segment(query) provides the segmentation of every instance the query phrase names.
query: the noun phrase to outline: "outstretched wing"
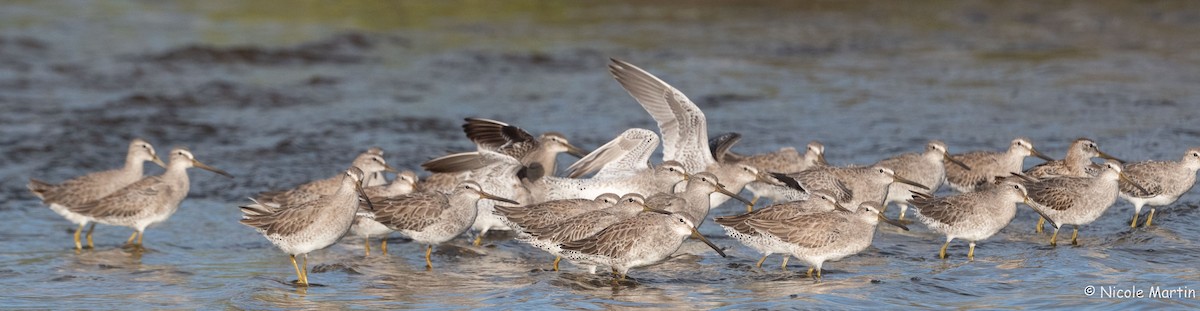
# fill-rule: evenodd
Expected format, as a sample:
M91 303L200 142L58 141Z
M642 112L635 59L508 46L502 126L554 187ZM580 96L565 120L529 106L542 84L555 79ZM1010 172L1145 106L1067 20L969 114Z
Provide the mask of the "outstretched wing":
M576 162L567 169L568 177L575 178L594 172L598 172L593 178L605 178L626 175L649 168L649 158L658 147L660 139L657 134L649 130L637 128L630 128L617 137L587 155Z
M715 161L709 151L706 118L702 111L680 91L642 69L623 61L612 59L609 65L610 72L614 77L642 106L657 122L663 137L664 153L663 161L675 160L683 163L686 170L700 172Z

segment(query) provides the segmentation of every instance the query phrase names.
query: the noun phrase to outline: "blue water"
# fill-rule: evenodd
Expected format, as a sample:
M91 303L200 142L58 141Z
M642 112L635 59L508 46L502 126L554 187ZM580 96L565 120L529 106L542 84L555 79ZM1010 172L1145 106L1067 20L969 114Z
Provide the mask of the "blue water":
M965 260L965 242L952 244L947 261L935 258L943 238L916 224L909 233L882 227L872 247L858 255L825 264L824 282L813 283L800 262L778 271L778 256L768 260L763 270L752 269L758 255L729 238L710 222L700 229L732 256L723 259L697 242L686 242L676 259L630 272L637 285L612 288L605 277L568 266L563 272L544 272L552 257L499 235L477 249L464 237L434 251L435 270L424 271L421 247L394 236L388 256L363 257L361 241L353 237L309 256L312 282L321 284L303 291L288 284L295 278L286 256L240 223L237 207L253 194L333 175L369 146L382 146L393 166L412 169L433 156L474 147L461 136L459 121L467 116L495 117L535 132L562 131L574 144L593 149L629 127L655 128L654 122L611 78L604 68L609 56L637 63L682 90L706 112L710 133L737 131L745 136L738 150L749 153L822 141L833 164L868 164L901 152L918 152L929 139L943 139L952 152L1004 149L1015 136L1028 136L1041 151L1060 158L1075 137L1091 137L1107 152L1127 160L1178 159L1186 148L1200 145L1200 53L1200 6L1189 2L1135 3L1110 2L1048 3L979 2L865 3L813 2L798 4L749 3L523 2L295 2L283 11L276 2L101 2L39 1L0 4L0 245L0 305L9 308L147 309L152 308L322 309L339 308L730 308L1016 308L1083 307L1112 309L1200 307L1197 299L1119 299L1085 295L1085 287L1125 289L1200 287L1194 256L1200 253L1200 196L1194 191L1158 213L1153 228L1128 230L1132 206L1123 200L1079 233L1083 246L1049 248L1047 235L1033 233L1034 214L1023 207L1009 228L979 244L974 262ZM146 252L121 249L129 229L98 226L95 250L72 250L72 225L42 206L23 186L29 177L55 181L119 165L127 140L142 136L163 151L176 145L189 146L199 160L238 175L233 180L193 170L191 194L171 220L146 231ZM737 214L743 207L727 204L711 214Z

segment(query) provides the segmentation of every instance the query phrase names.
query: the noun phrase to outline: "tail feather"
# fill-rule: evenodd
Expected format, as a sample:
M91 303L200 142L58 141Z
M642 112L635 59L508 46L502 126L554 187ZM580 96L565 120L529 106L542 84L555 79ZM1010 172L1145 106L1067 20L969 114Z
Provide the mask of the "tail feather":
M36 196L40 199L45 199L45 194L54 188L54 185L50 184L46 182L31 178L28 184L27 183L27 188Z

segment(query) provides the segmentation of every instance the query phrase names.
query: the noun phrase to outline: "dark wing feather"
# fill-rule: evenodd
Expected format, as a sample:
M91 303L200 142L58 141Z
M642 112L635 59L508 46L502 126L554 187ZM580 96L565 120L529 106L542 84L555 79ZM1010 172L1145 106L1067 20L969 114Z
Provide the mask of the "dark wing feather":
M841 233L841 228L844 223L843 219L835 213L819 213L802 215L788 219L772 220L763 220L753 219L746 222L760 233L772 235L780 239L784 242L808 248L815 248L828 246L836 242Z
M526 233L543 240L547 240L558 243L580 240L596 234L611 225L619 221L617 217L602 211L592 211L583 214L577 215L552 226L540 228L527 229Z
M709 140L709 145L710 151L715 159L720 162L724 162L728 154L729 150L741 140L741 134L734 132L723 134Z
M1042 205L1057 210L1066 210L1074 206L1076 202L1082 199L1077 191L1071 190L1079 188L1078 184L1087 182L1087 178L1069 177L1054 177L1026 185L1029 199Z
M288 235L297 233L313 223L313 214L319 211L318 205L324 203L318 200L303 203L297 206L279 209L269 214L263 214L259 213L253 214L249 212L260 212L248 207L242 207L244 216L240 223L262 231L267 235Z
M956 209L953 197L936 198L926 194L917 192L913 192L913 197L907 201L915 206L920 214L944 224L951 225L958 223L964 219L964 213Z
M170 193L175 190L167 184L158 176L148 176L114 193L95 201L74 206L67 206L74 212L96 218L115 218L132 217L159 203L165 197L165 193Z
M435 173L454 173L468 171L478 169L486 166L481 156L478 152L463 152L442 156L422 163L421 167L426 170Z
M844 183L837 179L836 175L831 170L834 168L815 168L792 174L786 175L792 178L809 191L822 190L828 191L836 197L838 202L849 202L853 196L853 193Z
M631 248L638 243L641 238L646 226L645 221L637 221L642 216L638 216L612 225L590 237L578 240L563 243L561 247L565 250L572 250L587 254L597 255L615 258L628 253Z

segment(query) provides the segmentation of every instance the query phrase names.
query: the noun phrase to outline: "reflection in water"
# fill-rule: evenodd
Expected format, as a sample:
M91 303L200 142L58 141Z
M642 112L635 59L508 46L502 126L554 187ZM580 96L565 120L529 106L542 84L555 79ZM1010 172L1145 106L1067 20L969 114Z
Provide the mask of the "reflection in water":
M1193 266L1200 247L1199 191L1185 196L1154 227L1128 230L1129 205L1122 201L1084 231L1084 247L1048 247L1048 236L1032 233L1033 213L1022 208L1010 227L980 244L975 262L964 259L966 243L952 244L950 260L935 258L943 238L916 225L910 233L882 227L868 251L826 265L823 282L813 282L796 259L782 272L775 254L771 268L751 269L758 256L709 223L699 229L732 256L722 259L700 243L688 240L672 260L629 272L633 280L613 287L607 272L594 275L567 264L562 272L545 271L553 257L499 235L489 237L489 247L473 247L465 238L437 248L434 269L425 271L421 246L395 239L387 256L362 257L361 241L352 238L309 256L313 288L296 288L290 261L250 229L237 224L237 206L248 195L338 173L358 150L381 145L394 166L412 168L435 154L473 148L461 135L461 117L485 116L563 133L580 146L598 146L629 127L655 128L655 124L604 72L608 57L624 58L652 70L686 93L705 111L711 132L740 131L747 154L822 140L834 164L871 163L895 153L917 151L929 139L943 139L954 150L993 150L1018 136L1028 136L1043 152L1062 155L1072 139L1085 135L1131 160L1177 158L1178 151L1200 144L1197 82L1200 20L1198 2L1141 3L1120 1L1060 2L746 2L742 1L633 3L622 1L575 3L462 1L361 1L342 3L303 0L278 11L278 2L4 2L0 15L0 177L0 219L10 219L0 229L0 279L7 308L188 309L499 308L528 309L550 306L575 309L672 308L712 309L853 308L1037 308L1100 303L1076 292L1086 284L1200 283ZM70 225L31 198L22 182L31 175L58 181L93 168L109 167L123 155L107 146L124 144L133 136L206 150L217 165L245 178L235 182L197 179L179 212L147 239L154 248L138 253L112 246L128 235L107 227L97 228L99 250L69 251ZM1111 302L1114 307L1199 307L1194 300ZM711 215L737 215L743 208L726 204Z

